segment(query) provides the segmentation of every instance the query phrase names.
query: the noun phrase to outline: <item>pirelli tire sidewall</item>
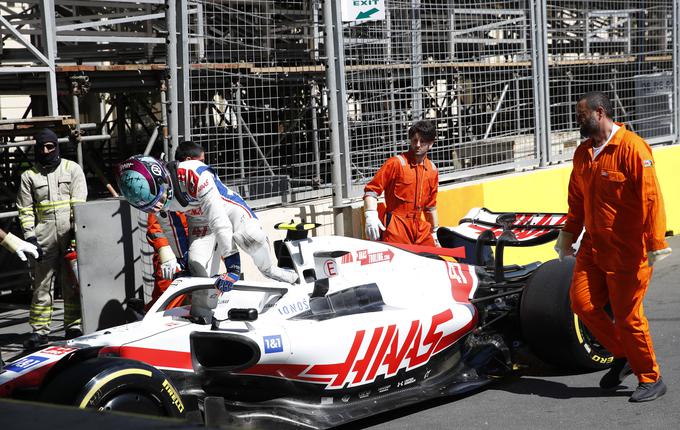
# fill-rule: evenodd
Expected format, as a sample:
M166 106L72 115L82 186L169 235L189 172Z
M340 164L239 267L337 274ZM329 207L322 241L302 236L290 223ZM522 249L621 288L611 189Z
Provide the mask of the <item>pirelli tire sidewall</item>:
M567 257L564 261L552 260L541 265L529 280L523 293L520 309L520 318L523 337L537 356L547 363L566 369L577 369L600 370L610 366L613 359L612 355L596 342L585 326L572 311L569 294L575 261L574 257Z
M112 399L119 395L134 393L142 395L152 399L165 412L161 415L171 417L184 417L185 407L179 392L166 375L158 369L141 362L119 358L108 358L100 357L77 364L65 370L64 374L57 376L53 382L57 385L48 388L53 391L58 390L68 379L79 384L80 388L73 386L68 403L80 408L102 409Z

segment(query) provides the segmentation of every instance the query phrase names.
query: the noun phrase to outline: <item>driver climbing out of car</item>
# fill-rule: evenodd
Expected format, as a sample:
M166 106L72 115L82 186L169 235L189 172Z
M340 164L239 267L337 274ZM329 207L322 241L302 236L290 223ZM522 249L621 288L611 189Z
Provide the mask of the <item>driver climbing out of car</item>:
M407 152L389 158L381 167L373 178L364 188L365 229L366 237L371 240L379 240L382 232L382 239L387 242L431 246L439 246L436 236L438 221L436 206L436 200L438 189L438 171L433 162L427 157L427 153L434 144L436 137L436 126L432 121L422 120L414 123L408 130L410 144ZM378 198L384 191L386 208L385 219L381 220L377 212Z
M642 304L652 273L654 263L669 255L671 250L665 240L666 220L663 199L655 171L655 165L650 146L640 137L621 124L613 121L613 107L605 93L593 92L582 97L576 106L577 120L584 140L575 151L568 191L568 218L555 246L560 259L575 253L572 245L585 225L585 232L576 259L570 293L572 308L602 345L614 355L612 368L601 378L600 387L610 389L617 387L628 374L635 373L640 383L629 400L633 402L651 401L665 394L666 387L661 377ZM611 307L614 321L604 309L608 302Z
M223 184L212 168L198 160L164 163L150 156L134 156L117 165L116 175L121 192L133 206L145 212L177 211L185 213L189 226L189 241L188 262L191 273L196 276L209 276L207 263L212 255L216 242L227 271L219 275L215 283L216 288L223 292L229 291L240 277L240 259L237 246L249 254L260 271L267 277L289 283L297 282L298 276L295 271L277 267L272 257L268 238L258 218L240 195Z

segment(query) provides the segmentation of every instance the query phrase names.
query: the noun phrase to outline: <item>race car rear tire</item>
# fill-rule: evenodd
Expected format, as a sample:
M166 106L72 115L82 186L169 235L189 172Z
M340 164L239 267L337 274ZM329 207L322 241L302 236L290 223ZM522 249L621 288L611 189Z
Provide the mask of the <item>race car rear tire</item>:
M184 407L179 392L162 371L138 361L109 357L97 357L68 367L50 379L42 391L41 400L49 403L71 405L81 408L89 408L101 410L111 410L159 416L184 417Z
M566 369L579 369L598 370L608 368L613 360L612 355L597 342L577 316L572 312L569 293L575 260L572 256L563 261L551 260L541 265L529 280L523 292L520 310L520 318L523 337L537 356L547 363Z

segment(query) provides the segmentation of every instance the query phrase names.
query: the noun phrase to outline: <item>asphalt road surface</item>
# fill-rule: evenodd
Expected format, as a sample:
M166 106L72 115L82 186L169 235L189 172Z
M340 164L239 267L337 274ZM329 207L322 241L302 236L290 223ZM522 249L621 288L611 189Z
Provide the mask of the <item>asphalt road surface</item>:
M668 391L666 395L652 402L637 404L627 402L638 382L633 375L624 380L621 388L613 392L600 389L598 383L604 371L585 374L560 374L544 367L537 372L505 379L464 396L439 399L375 416L343 427L398 430L431 429L497 429L512 430L541 429L552 430L575 429L639 429L643 430L666 429L680 430L680 236L669 238L669 244L675 251L671 256L657 264L643 307L649 321L656 354Z

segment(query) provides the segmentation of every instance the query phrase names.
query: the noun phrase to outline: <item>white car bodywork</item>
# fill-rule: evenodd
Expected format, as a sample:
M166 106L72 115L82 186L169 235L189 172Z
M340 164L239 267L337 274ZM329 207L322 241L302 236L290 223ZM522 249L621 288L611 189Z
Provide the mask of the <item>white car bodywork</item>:
M24 357L25 369L11 363L0 377L0 387L23 374L54 363L74 348L101 347L99 355L113 355L142 361L165 371L178 372L194 372L196 363L192 361L190 335L195 332L228 333L251 340L259 349L259 360L251 366L233 371L238 374L280 378L318 385L328 392L371 384L378 378L385 381L402 370L407 372L423 366L469 331L476 321L476 309L468 301L474 294L477 284L474 267L447 261L425 258L385 244L342 237L331 236L285 242L301 280L299 284L238 281L234 290L222 294L210 286L213 280L202 278L178 278L141 321L100 331L69 341L55 350L51 347ZM382 301L368 311L334 315L333 304L324 306L319 318L315 318L312 302L326 297L311 298L317 281L327 279L327 297L363 285L372 291L378 291ZM213 309L213 325L190 322L191 306L163 309L169 298L201 288L204 290L194 294L194 305ZM253 321L229 321L229 309L257 309L259 317Z

